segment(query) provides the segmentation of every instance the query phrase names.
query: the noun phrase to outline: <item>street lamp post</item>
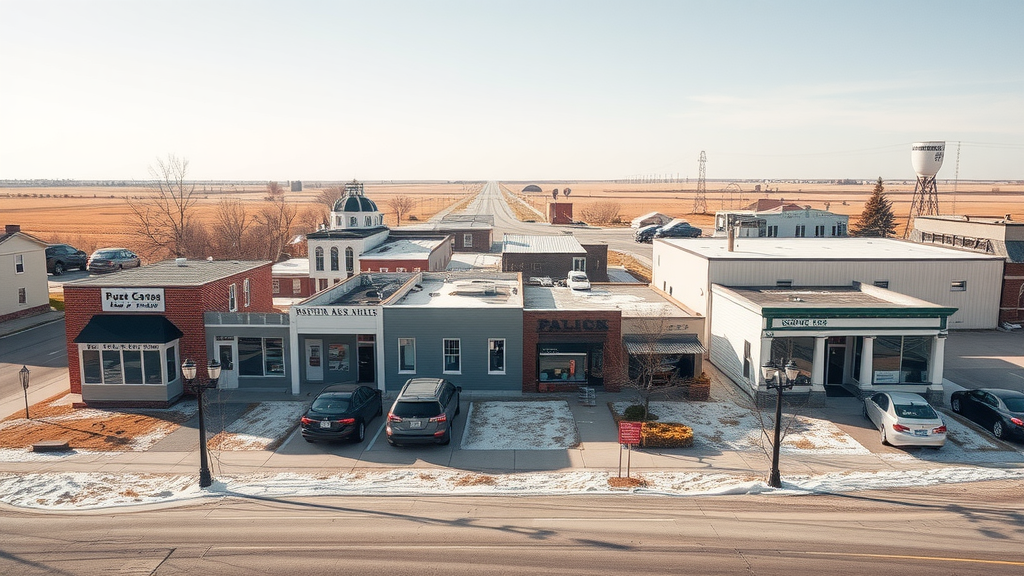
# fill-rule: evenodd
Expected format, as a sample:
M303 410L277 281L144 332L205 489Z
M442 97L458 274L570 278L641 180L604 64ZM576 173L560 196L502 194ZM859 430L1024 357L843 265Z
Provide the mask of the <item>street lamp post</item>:
M781 423L783 390L793 388L794 382L799 372L794 362L790 360L781 372L776 364L771 361L765 363L762 367L762 373L766 381L766 385L769 390L773 389L777 391L772 460L772 465L769 483L771 487L782 488L779 463L781 432ZM783 383L783 374L786 379Z
M20 382L23 388L25 400L25 418L30 420L29 411L29 405L27 396L27 392L29 385L30 371L24 364L22 368L19 372L19 376Z
M208 379L206 383L195 383L197 366L191 359L186 359L181 366L182 374L187 386L191 388L197 395L199 423L200 447L200 487L209 487L212 483L212 476L209 468L208 461L204 411L203 392L209 388L216 388L221 370L221 364L215 359L211 359L207 367Z

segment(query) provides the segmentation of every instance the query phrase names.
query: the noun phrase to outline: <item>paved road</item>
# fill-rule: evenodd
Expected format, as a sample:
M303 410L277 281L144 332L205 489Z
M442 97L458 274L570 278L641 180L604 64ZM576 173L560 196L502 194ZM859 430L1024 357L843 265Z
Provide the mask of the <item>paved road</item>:
M905 491L813 496L674 498L641 495L530 497L417 497L279 498L275 496L224 498L183 508L69 513L0 512L0 573L28 576L38 574L244 574L347 573L445 575L514 574L736 574L795 576L827 574L888 574L913 575L1020 573L1024 568L1019 547L1020 519L1009 483L982 483L967 487L917 488Z
M607 243L610 250L633 254L650 265L652 248L650 244L638 244L633 239L633 229L626 227L615 227L607 228L551 225L544 222L522 222L517 219L501 193L497 182L486 182L479 195L460 213L469 214L492 215L494 219L494 240L500 243L504 233L544 235L559 234L572 234L583 244Z
M23 393L18 374L23 365L30 369L30 391L35 390L59 380L67 381L67 354L64 325L62 320L0 338L0 400L11 398L21 398Z

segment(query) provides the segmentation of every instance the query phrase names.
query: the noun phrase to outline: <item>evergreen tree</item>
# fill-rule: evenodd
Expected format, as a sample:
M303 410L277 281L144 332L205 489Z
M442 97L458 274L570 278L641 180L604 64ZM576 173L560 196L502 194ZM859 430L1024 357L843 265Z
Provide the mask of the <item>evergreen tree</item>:
M895 237L896 228L895 217L892 210L892 202L886 199L884 192L883 180L879 177L871 196L865 205L858 222L850 231L850 236L871 237Z

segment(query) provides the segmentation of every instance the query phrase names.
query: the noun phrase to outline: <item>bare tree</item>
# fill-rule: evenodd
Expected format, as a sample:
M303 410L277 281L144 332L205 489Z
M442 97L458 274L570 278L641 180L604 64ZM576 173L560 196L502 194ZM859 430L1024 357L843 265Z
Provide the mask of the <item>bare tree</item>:
M255 223L249 236L253 238L253 244L261 248L256 257L268 259L277 262L284 252L292 234L292 229L296 216L297 211L295 206L287 203L282 199L264 203L254 218Z
M415 204L415 201L412 197L404 195L400 195L393 197L387 201L388 206L396 213L396 225L400 225L403 215L408 214L413 208Z
M635 390L640 404L644 406L644 420L650 413L650 401L656 396L669 396L681 390L690 383L689 375L680 374L680 369L686 360L679 354L667 354L661 351L659 344L669 333L669 319L652 317L635 320L634 325L635 334L628 337L632 344L632 352L620 355L619 359L610 361L606 359L606 378L610 377L618 382L622 388Z
M253 225L254 220L243 203L236 199L225 199L220 202L217 208L215 221L213 225L213 243L215 248L216 256L231 259L240 259L251 258L251 246L247 241L246 234Z
M267 190L268 198L275 199L283 195L285 191L285 188L275 181L269 181L267 185Z
M598 202L592 206L581 211L581 215L583 219L589 222L602 224L609 223L618 222L620 219L619 213L621 208L621 204L614 202Z
M193 225L194 211L198 199L194 182L187 182L189 161L169 153L166 160L157 158L157 167L149 166L149 172L153 180L149 185L154 195L127 199L130 214L129 219L133 234L139 239L142 251L159 256L169 254L177 257L189 255L189 244L194 249L195 238L190 236L190 229Z
M335 185L319 190L314 199L316 210L318 217L313 228L315 229L321 225L330 226L330 214L338 200L344 196L345 192L344 186ZM312 216L308 220L313 221Z

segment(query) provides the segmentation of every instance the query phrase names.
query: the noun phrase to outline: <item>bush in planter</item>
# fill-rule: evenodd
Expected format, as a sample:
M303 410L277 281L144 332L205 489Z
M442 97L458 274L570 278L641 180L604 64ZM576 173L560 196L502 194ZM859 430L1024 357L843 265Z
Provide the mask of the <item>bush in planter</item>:
M706 373L703 372L698 376L688 379L687 384L687 400L708 400L710 395L710 387L711 383L710 378Z
M691 428L682 424L674 423L646 422L643 426L641 437L641 446L647 448L680 448L691 447L694 441L693 432Z
M644 415L646 411L643 405L636 404L628 407L623 411L622 419L628 421L645 421ZM658 416L648 411L646 420L649 421L657 420Z

